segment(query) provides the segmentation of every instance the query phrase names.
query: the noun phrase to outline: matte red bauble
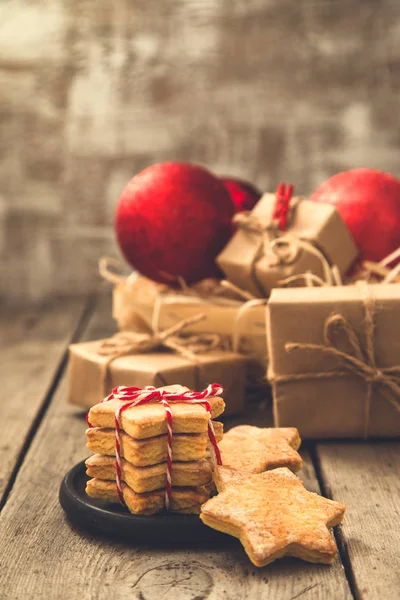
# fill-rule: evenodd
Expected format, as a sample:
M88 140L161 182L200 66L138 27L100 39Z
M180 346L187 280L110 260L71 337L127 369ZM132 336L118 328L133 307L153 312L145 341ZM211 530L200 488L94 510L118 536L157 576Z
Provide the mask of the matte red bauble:
M247 211L251 211L261 196L261 192L251 184L238 178L232 178L224 177L220 179L227 189L235 206L236 212Z
M138 271L149 278L159 282L171 283L180 276L188 283L193 283L205 278L219 275L215 262L216 257L228 241L233 231L231 222L234 211L234 206L228 192L219 179L203 168L192 164L168 162L150 166L132 178L123 191L117 208L115 225L118 243L127 261Z
M400 246L400 181L390 174L372 169L360 168L340 173L332 177L319 186L311 196L311 200L334 204L348 227L360 251L360 258L373 261L380 261Z

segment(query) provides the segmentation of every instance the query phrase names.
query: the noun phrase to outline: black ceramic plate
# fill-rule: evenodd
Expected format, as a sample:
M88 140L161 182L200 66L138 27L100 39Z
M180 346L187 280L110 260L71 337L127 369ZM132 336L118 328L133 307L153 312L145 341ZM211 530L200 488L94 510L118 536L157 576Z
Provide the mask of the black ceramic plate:
M115 536L133 541L140 541L160 543L198 543L227 540L228 536L205 526L197 515L184 515L165 512L156 515L148 516L133 515L124 507L117 503L109 503L91 498L85 494L85 489L88 478L85 472L85 462L83 461L73 467L66 475L61 483L59 495L60 504L73 524L100 533Z

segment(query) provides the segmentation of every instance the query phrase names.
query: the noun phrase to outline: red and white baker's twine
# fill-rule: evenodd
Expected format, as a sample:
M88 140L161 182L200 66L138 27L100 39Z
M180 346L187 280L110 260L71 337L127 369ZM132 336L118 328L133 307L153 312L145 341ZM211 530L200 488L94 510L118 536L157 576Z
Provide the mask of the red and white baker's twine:
M208 429L208 436L215 456L215 460L218 465L222 464L221 456L216 439L211 417L211 408L208 397L222 394L223 389L219 384L213 383L201 392L188 391L180 392L172 392L150 386L144 388L119 386L113 389L110 395L103 399L103 403L114 399L127 401L118 407L115 413L115 446L116 468L116 483L118 499L123 504L121 469L120 415L127 409L142 404L157 402L162 403L165 409L167 424L167 462L165 504L168 511L171 500L172 476L172 422L173 418L170 403L176 402L183 403L202 404L209 414ZM89 427L92 427L87 414L86 419Z

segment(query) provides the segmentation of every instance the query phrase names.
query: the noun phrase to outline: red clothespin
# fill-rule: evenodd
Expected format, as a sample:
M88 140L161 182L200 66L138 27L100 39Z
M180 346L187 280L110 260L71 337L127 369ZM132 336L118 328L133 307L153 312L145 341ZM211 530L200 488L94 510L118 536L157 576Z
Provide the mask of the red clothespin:
M278 227L280 231L286 231L288 223L288 218L290 203L293 194L294 188L293 184L288 184L280 183L277 189L276 196L276 200L273 215L273 219L278 222Z

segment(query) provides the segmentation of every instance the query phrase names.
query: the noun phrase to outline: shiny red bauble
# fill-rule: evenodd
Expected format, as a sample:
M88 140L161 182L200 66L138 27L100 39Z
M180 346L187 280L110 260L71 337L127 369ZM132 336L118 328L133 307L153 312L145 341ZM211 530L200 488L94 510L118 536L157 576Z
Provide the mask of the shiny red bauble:
M233 231L231 222L235 209L228 192L220 180L204 168L188 163L167 162L150 166L132 178L123 190L117 208L115 224L118 243L126 259L132 267L152 280L165 283L172 283L181 277L188 283L193 283L205 278L216 276L219 272L215 262L216 257L228 241Z
M260 198L262 193L250 183L237 178L222 177L221 180L223 182L229 193L235 206L236 212L247 211L251 211Z
M385 172L364 168L342 172L332 177L319 186L311 196L310 200L334 204L347 226L360 250L360 258L373 261L380 261L400 246L400 180Z

